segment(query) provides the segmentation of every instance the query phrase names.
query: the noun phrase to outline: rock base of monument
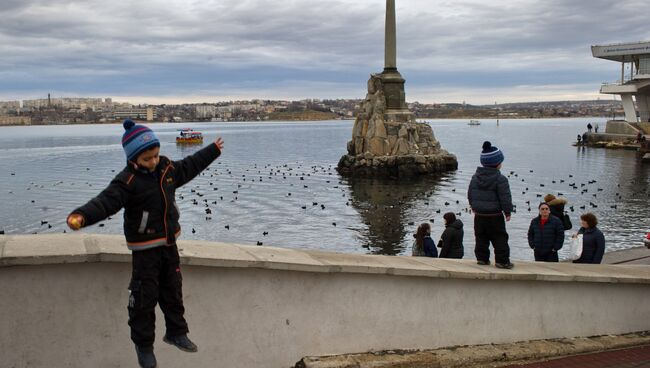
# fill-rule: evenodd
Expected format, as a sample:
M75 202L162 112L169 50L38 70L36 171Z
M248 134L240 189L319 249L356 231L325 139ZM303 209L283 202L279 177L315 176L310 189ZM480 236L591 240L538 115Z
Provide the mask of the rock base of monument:
M346 176L388 177L405 177L418 176L456 170L458 166L456 156L442 149L429 124L416 122L415 115L405 107L387 109L387 101L401 101L402 97L390 93L395 91L388 90L389 94L387 97L384 79L393 75L373 74L368 82L368 93L365 100L361 105L353 129L352 138L347 147L348 153L341 158L338 165L339 173Z
M373 156L370 154L366 154L355 156L345 155L340 159L337 169L341 175L346 176L373 177L412 177L439 173L456 170L458 166L458 164L455 156L444 151L439 153L431 155L412 155L390 156Z

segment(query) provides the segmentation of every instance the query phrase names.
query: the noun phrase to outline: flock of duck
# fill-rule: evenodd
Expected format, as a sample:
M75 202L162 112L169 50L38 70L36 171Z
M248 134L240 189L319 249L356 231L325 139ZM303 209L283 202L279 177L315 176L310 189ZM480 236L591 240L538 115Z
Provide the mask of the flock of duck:
M384 206L419 205L412 202L418 201L433 213L455 212L457 216L470 213L465 195L470 173L465 182L452 178L448 182L458 187L438 186L440 181L432 180L433 189L416 198L411 194L397 195L390 190L384 190L383 195L394 199L384 204L372 203L356 198L349 181L338 176L333 165L316 165L308 166L297 162L278 165L254 165L248 168L228 168L223 161L218 161L177 192L177 202L200 208L204 216L203 221L214 222L213 215L220 212L220 207L230 205L237 206L242 200L256 201L267 193L269 183L275 186L268 195L277 195L283 191L277 186L284 187L283 200L313 198L296 206L293 214L280 213L287 208L280 209L276 216L300 219L314 214L314 210L323 211L333 208L334 212L329 213L332 227L342 220L336 218L336 211L341 209L343 205L347 207L353 206L358 211L372 211ZM566 177L531 183L536 174L531 169L525 176L513 170L503 172L509 179L516 209L518 204L528 212L536 213L537 205L545 194L550 193L561 197L568 194L570 200L566 210L570 212L581 212L599 208L599 195L606 189L598 185L598 180L577 178L570 174ZM32 233L60 231L66 232L65 219L37 218L43 216L35 215L40 223L39 230ZM624 198L619 189L621 185L617 184L617 192L607 194L610 200L609 209L616 210ZM226 231L247 225L237 223L237 217L230 217L220 225ZM59 180L51 186L94 186L89 182L79 182ZM264 245L263 241L274 229L265 229L258 234L257 245ZM25 190L34 192L47 188L42 184L32 182ZM198 238L202 227L195 221L190 232ZM628 195L634 197L650 194L646 187ZM45 213L48 207L39 207L35 199L29 199L35 210L41 209ZM340 198L329 192L327 196L319 195L328 190L339 190ZM84 204L90 198L80 198L74 206ZM373 182L369 181L364 190L372 190ZM416 221L406 221L410 225L415 225ZM323 196L326 201L339 203L323 203ZM111 170L111 175L115 175L116 170ZM616 202L611 203L612 194ZM89 167L84 171L93 172ZM103 222L96 226L106 226ZM0 234L4 234L4 229L0 229ZM257 191L254 196L246 197ZM429 218L430 223L436 218ZM445 190L452 191L446 195ZM12 171L11 176L17 175Z

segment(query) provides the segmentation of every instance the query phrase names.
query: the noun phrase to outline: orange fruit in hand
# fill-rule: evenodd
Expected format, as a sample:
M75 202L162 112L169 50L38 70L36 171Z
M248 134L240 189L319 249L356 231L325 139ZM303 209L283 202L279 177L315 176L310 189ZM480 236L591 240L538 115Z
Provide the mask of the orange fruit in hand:
M81 228L82 224L82 220L81 216L77 215L71 215L68 219L68 223L71 229L72 228L73 230L77 230Z

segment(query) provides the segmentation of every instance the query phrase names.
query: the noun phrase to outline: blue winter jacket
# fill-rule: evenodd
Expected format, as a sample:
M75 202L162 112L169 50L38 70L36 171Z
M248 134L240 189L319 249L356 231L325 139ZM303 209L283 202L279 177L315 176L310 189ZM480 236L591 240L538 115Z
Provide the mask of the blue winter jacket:
M528 232L528 243L531 248L543 253L553 250L557 251L562 248L564 240L564 227L562 221L553 215L550 215L542 230L541 223L541 217L537 216L531 221Z
M583 250L580 258L572 262L574 263L578 263L601 264L605 249L605 239L603 233L596 227L586 229L581 227L578 233L583 234Z
M428 235L424 237L423 241L423 245L425 256L437 258L438 257L438 253L437 248L434 242L431 237Z
M507 217L513 210L512 198L508 180L505 176L502 175L498 169L489 167L478 167L476 172L471 179L468 191L468 198L470 206L474 212L478 214L491 215L504 213Z

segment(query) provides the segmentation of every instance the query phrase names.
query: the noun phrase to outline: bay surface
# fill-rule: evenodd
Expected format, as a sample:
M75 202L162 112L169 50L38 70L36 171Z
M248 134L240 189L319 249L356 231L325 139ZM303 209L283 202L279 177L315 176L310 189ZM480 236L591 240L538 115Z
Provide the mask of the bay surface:
M484 120L481 126L469 127L466 120L429 121L443 147L458 156L459 170L439 177L414 180L350 180L340 177L335 169L351 135L353 121L150 124L161 140L161 153L173 159L179 159L198 150L200 146L176 146L177 129L189 127L203 132L206 144L221 135L226 143L223 155L202 174L177 192L184 238L254 245L258 242L268 245L304 249L318 249L354 253L389 254L409 254L413 235L419 223L432 221L433 238L437 241L443 229L442 213L457 212L465 225L465 256L473 258L472 216L467 213L467 186L477 166L483 141L488 140L503 150L506 158L502 172L508 176L517 210L508 226L512 259L528 260L534 258L525 238L530 221L537 214L537 205L546 193L562 194L574 209L570 214L575 227L579 225L579 214L590 211L596 214L607 240L607 251L641 246L644 232L649 229L648 212L650 165L639 163L634 152L572 147L572 143L589 122L605 127L605 119L580 119L501 120L499 127L494 120ZM121 125L101 125L0 127L0 229L9 234L36 233L61 233L66 229L65 218L69 212L99 193L124 166L125 160L120 141L123 130ZM119 212L110 219L81 231L95 233L122 234L122 216Z

